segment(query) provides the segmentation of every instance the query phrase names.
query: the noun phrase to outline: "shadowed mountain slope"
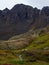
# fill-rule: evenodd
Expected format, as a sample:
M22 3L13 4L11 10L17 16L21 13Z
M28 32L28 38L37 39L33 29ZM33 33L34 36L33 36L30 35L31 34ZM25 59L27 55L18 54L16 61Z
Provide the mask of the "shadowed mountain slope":
M49 25L49 7L47 6L48 7L43 7L42 10L40 10L36 8L34 8L28 5L20 4L15 5L11 10L10 10L6 8L7 9L1 10L0 11L0 40L4 40L5 38L5 40L10 38L11 37L15 35L24 33L32 29L32 30L36 30L41 28L48 27Z

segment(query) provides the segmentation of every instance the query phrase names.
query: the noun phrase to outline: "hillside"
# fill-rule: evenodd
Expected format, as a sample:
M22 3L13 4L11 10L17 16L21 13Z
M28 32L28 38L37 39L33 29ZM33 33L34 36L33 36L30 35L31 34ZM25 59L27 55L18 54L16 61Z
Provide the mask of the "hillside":
M34 8L28 5L20 4L15 5L11 10L10 10L6 8L7 9L1 10L0 11L0 40L7 40L12 37L12 36L21 34L25 33L31 29L34 31L38 29L45 28L43 27L48 27L49 25L49 7L47 6L42 8L41 10L37 8Z
M20 49L14 50L15 49L11 50L12 49L6 50L0 50L0 64L5 64L3 63L7 64L6 63L13 64L17 65L16 64L20 65L18 64L22 65L20 64L25 65L23 64L28 65L32 64L35 65L41 65L39 64L43 65L41 64L48 65L49 65L49 33L45 33L43 34L44 33L41 34L37 37L32 40L28 46L27 44L27 46ZM20 58L21 55L22 61Z
M22 4L18 4L16 5L10 10L7 8L3 9L5 10L0 10L0 65L3 65L1 64L6 65L49 65L49 6L46 6L41 9L35 8L37 7L33 8L32 6Z

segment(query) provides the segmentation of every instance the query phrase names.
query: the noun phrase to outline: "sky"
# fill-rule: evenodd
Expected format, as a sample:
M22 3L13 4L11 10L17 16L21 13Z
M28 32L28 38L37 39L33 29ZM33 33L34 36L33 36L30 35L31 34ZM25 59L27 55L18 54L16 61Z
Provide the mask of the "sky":
M44 7L45 6L49 6L49 0L0 0L0 10L2 10L6 8L11 9L14 5L19 4L23 4L21 3L28 5L39 8L40 9Z

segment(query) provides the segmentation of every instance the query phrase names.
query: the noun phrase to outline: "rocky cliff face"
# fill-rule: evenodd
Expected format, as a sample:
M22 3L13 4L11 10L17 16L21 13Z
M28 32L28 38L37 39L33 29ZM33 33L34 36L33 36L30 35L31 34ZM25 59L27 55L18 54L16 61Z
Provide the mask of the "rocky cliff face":
M38 8L34 8L30 6L22 4L18 4L16 5L10 10L6 8L7 9L1 10L0 11L0 39L8 39L13 36L17 34L21 34L26 32L31 29L35 30L39 28L43 28L49 26L49 7L47 6L48 7L43 7L42 10L36 9Z

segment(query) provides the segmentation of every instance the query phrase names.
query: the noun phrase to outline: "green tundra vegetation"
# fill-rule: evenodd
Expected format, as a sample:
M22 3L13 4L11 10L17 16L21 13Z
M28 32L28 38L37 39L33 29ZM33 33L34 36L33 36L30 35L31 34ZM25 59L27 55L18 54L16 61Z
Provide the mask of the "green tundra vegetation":
M9 50L11 49L7 50L0 50L0 64L6 64L7 63L15 65L49 65L49 33L43 33L45 34L41 33L43 34L39 34L39 36L34 38L30 43L30 45L29 43L26 47L15 50ZM3 43L5 43L5 41L0 41ZM10 42L8 41L7 41L8 43ZM14 39L13 37L12 40ZM15 42L15 41L14 40L14 42Z

